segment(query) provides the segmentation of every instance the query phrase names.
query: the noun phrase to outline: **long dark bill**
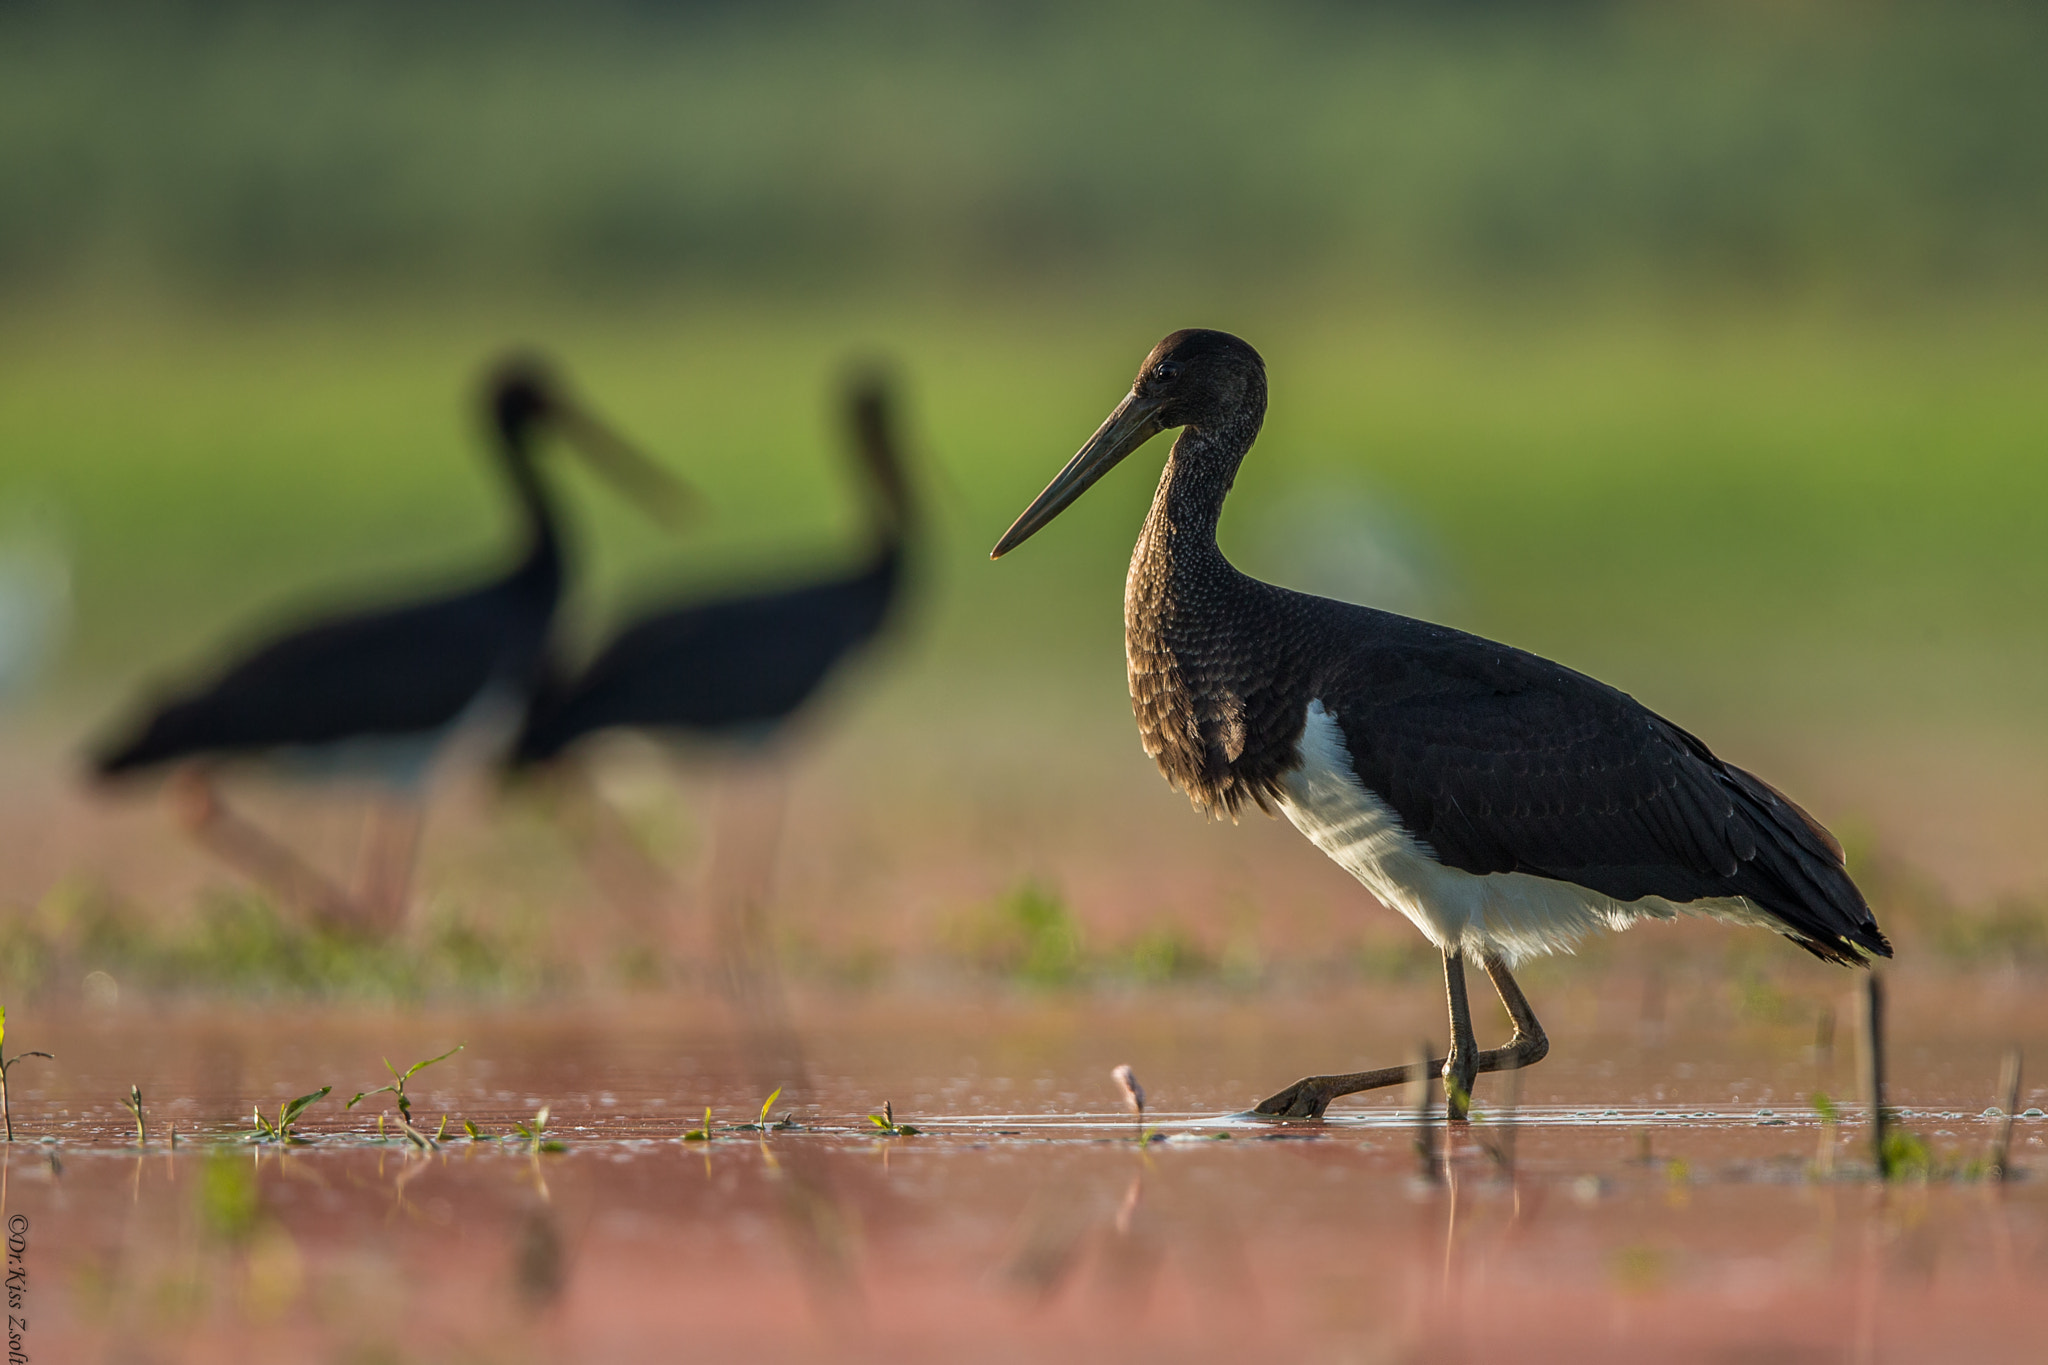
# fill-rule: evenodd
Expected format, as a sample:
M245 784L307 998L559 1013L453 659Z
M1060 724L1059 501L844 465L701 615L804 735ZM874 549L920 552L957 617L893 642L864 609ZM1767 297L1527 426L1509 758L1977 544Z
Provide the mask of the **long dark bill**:
M991 559L1000 558L1047 525L1113 467L1162 430L1157 401L1132 393L1117 407L1099 429L1007 531L992 550Z
M554 412L555 423L577 452L595 470L656 521L672 527L688 522L701 499L695 490L579 406L558 400Z

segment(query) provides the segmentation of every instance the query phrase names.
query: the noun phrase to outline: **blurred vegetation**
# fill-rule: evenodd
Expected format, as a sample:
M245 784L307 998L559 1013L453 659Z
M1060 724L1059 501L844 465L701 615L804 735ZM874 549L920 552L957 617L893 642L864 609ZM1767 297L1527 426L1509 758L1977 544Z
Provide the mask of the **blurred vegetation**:
M1034 989L1167 985L1224 981L1233 986L1255 985L1255 971L1226 972L1216 956L1177 923L1161 922L1147 927L1119 946L1099 947L1087 943L1082 924L1065 900L1047 884L1028 880L992 902L962 911L945 927L941 937L945 950L959 965L990 978Z
M0 906L0 994L11 1000L77 999L92 1007L177 1000L478 1004L616 998L622 993L715 990L713 965L658 950L630 932L530 913L477 913L436 900L400 937L379 942L307 927L255 892L210 891L186 912L133 902L74 879L31 906ZM1114 936L1094 927L1049 883L1028 878L998 897L941 912L917 930L884 941L864 932L824 939L801 927L785 926L778 944L783 971L800 989L839 996L885 993L913 984L921 993L982 995L991 986L1038 994L1106 995L1159 988L1279 1000L1329 990L1440 992L1441 959L1434 947L1390 916L1368 916L1329 942L1275 948L1245 924L1221 941L1168 912ZM1520 971L1531 992L1576 994L1662 1023L1667 992L1683 1000L1690 1016L1729 1020L1806 1039L1848 980L1768 935L1696 925L1675 943L1667 926L1649 925L1630 934L1589 937L1577 953L1533 960ZM2031 980L2048 972L2048 906L2006 900L1987 906L1956 905L1895 867L1864 880L1902 957L1921 971L1974 977L1996 969Z
M1893 859L1866 856L1851 861L1851 868L1873 905L1880 907L1886 929L1895 942L1929 954L1951 969L1972 970L1994 969L2040 971L2048 968L2048 901L2007 895L1983 904L1959 904L1928 876Z
M1267 547L1347 527L1288 523L1289 509L1365 508L1357 533L1420 546L1432 616L1562 658L1628 689L1747 763L1791 744L1838 754L1842 735L2048 734L2048 384L2048 10L2016 3L1611 3L943 4L930 0L544 4L0 0L0 527L18 500L56 511L78 618L46 696L69 737L155 676L192 671L280 611L484 569L510 532L466 390L486 358L513 341L554 350L598 411L705 488L712 515L685 539L664 538L570 468L554 469L584 561L568 628L588 640L637 600L787 572L845 553L857 513L827 395L850 355L896 359L934 523L914 656L886 673L899 732L972 711L949 772L1002 770L1026 800L1064 800L1074 753L1136 755L1128 734L1118 602L1126 557L1161 451L1151 448L1000 567L985 548L1103 416L1158 335L1189 323L1240 330L1268 357L1275 405L1223 525L1224 546L1249 572L1275 574ZM236 991L524 992L551 988L539 941L453 927L391 954L299 937L258 904L226 898L177 929L24 922L5 959L144 982L208 981ZM1044 984L1268 979L1256 945L1205 943L1164 922L1127 944L1090 944L1059 897L1022 891L972 912L944 952L982 976ZM2041 914L2022 907L1957 917L1950 960L2039 962ZM1438 970L1426 947L1371 939L1340 970L1416 983ZM811 954L819 976L862 986L896 971L888 949ZM667 966L629 945L614 972L627 985L661 980ZM1752 1014L1782 1013L1765 978L1742 978Z
M1274 4L773 0L769 3L263 3L149 0L82 6L17 1L0 7L0 288L19 293L146 276L221 295L258 298L282 286L551 289L619 294L667 283L804 297L820 287L1043 285L1133 272L1171 280L1193 268L1253 283L1357 281L1489 291L1536 282L1777 291L1789 286L1889 294L1999 289L2048 276L2048 13L2021 3L1346 3L1306 0Z
M36 907L0 918L0 987L14 998L69 993L81 979L92 998L95 974L104 974L101 1004L117 1003L120 992L153 998L311 999L386 1002L527 1000L562 993L585 984L579 965L556 954L535 925L520 926L497 919L487 927L450 914L430 914L418 931L402 940L376 941L304 927L255 894L212 893L189 918L172 918L76 884L55 889Z
M77 618L57 697L204 666L211 650L281 610L488 568L512 533L503 494L479 452L465 393L475 367L509 337L544 336L601 412L705 488L714 514L684 538L665 537L567 465L552 465L591 571L578 578L573 628L587 637L637 599L778 573L845 553L858 507L831 424L828 389L849 351L892 353L910 380L906 407L936 517L933 587L914 617L926 667L889 670L909 715L973 698L1022 719L1127 726L1119 607L1124 566L1161 451L1142 452L1021 553L991 567L985 548L1106 413L1147 345L1189 313L1083 306L970 317L904 311L699 309L668 324L540 309L494 317L365 311L237 324L167 317L101 332L72 319L33 333L0 320L0 448L18 482L60 509L73 552ZM1253 336L1273 366L1275 407L1222 526L1225 548L1251 573L1271 572L1241 530L1319 486L1384 491L1438 546L1452 576L1437 618L1570 661L1708 734L1772 713L1825 722L2040 726L2048 704L2048 542L2033 526L2048 498L2048 328L2019 313L1904 327L1782 319L1474 318L1436 312L1314 316L1281 310L1216 318Z
M981 551L1104 412L1144 348L1172 325L1222 324L1250 335L1274 367L1275 411L1225 526L1226 547L1257 573L1265 513L1360 489L1446 566L1436 615L1579 663L1665 707L2013 718L2048 715L2048 640L2029 627L2048 603L2048 544L2031 525L2048 492L2041 299L2048 276L2048 14L2024 4L1284 4L594 3L0 5L0 501L23 491L58 508L74 544L78 622L65 679L133 683L268 610L485 562L506 525L459 399L477 366L509 340L553 348L615 422L707 485L716 517L680 546L570 478L583 542L600 549L575 627L587 635L653 581L700 586L834 555L852 514L823 395L850 353L883 350L902 363L942 538L931 689L958 695L959 671L1082 677L1101 701L1121 690L1114 592L1148 476L1120 473L1017 560L991 570Z

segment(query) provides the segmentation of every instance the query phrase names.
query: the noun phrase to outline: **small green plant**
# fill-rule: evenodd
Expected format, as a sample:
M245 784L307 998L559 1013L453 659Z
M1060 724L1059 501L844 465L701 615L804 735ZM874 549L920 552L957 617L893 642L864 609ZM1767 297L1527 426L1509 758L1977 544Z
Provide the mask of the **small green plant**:
M564 1143L544 1137L550 1114L550 1106L543 1106L530 1122L514 1122L513 1129L518 1138L527 1144L529 1155L561 1152L566 1150Z
M1933 1160L1931 1151L1925 1140L1901 1127L1889 1126L1884 1134L1880 1151L1880 1174L1885 1181L1917 1176L1924 1179L1933 1173Z
M759 1111L755 1123L738 1125L740 1131L754 1131L763 1132L792 1129L797 1126L793 1118L793 1111L786 1112L783 1119L771 1123L769 1115L772 1107L783 1091L779 1086L763 1103Z
M686 1142L707 1142L711 1140L712 1134L712 1110L707 1106L702 1124L699 1128L687 1131L682 1136L682 1140Z
M44 1051L33 1050L21 1052L9 1058L0 1053L0 1117L4 1117L5 1140L10 1143L15 1140L11 1119L11 1104L9 1100L7 1082L12 1068L17 1062L29 1058L55 1059L53 1055ZM0 1006L0 1044L4 1044L5 1020L6 1009Z
M999 900L970 912L955 926L952 935L959 950L974 965L987 972L1033 987L1060 988L1080 984L1089 966L1082 944L1078 921L1058 894L1039 882L1026 881Z
M294 1125L307 1109L331 1093L332 1086L324 1086L316 1091L298 1097L282 1105L275 1120L266 1120L259 1106L253 1110L253 1129L246 1135L249 1141L303 1146L308 1140L294 1132Z
M869 1122L887 1136L915 1136L920 1134L921 1130L911 1125L898 1123L894 1120L892 1103L885 1101L884 1111L880 1114L868 1114Z
M351 1110L364 1099L385 1093L393 1093L399 1110L401 1125L411 1127L410 1115L411 1101L405 1090L407 1082L421 1070L445 1060L463 1050L466 1045L459 1044L443 1054L417 1062L401 1073L385 1058L384 1063L393 1078L392 1082L374 1089L357 1093L344 1107Z
M131 1084L129 1094L120 1100L122 1107L130 1113L134 1121L139 1146L146 1146L146 1128L144 1102L138 1086Z
M1123 967L1130 980L1142 985L1163 985L1202 978L1213 974L1217 967L1215 960L1197 940L1179 925L1169 923L1156 926L1140 934L1125 950Z
M487 1135L471 1120L465 1119L462 1124L465 1133L470 1141L484 1141Z

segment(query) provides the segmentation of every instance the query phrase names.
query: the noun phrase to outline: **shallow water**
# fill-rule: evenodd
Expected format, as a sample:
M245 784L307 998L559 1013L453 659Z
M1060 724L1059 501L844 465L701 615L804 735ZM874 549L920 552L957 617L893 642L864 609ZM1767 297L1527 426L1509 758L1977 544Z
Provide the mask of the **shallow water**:
M1278 1351L1312 1361L1600 1358L1903 1360L2039 1358L2048 1270L2048 1118L2016 1122L2017 1180L1872 1183L1860 1124L1824 1128L1807 1095L1853 1093L1851 1058L1814 1051L1809 1030L1698 1031L1645 1041L1642 1029L1556 1031L1556 1056L1525 1074L1512 1111L1499 1078L1482 1078L1477 1124L1418 1130L1394 1093L1351 1101L1326 1124L1270 1124L1233 1113L1316 1063L1350 1067L1414 1002L1343 1001L1292 1010L1190 999L806 1007L800 1051L734 1038L715 1008L669 1004L558 1016L532 1011L454 1015L125 1011L10 1020L9 1044L58 1052L13 1073L17 1143L5 1154L4 1208L21 1232L28 1356L37 1360L672 1360L714 1353L752 1359L994 1360L1206 1358ZM1997 1059L1937 996L1905 994L1893 1093L1942 1168L1980 1157L1998 1124L1984 1115ZM397 1137L384 1095L346 1111L345 1097L459 1041L465 1050L413 1078L415 1120L453 1138L425 1151ZM310 1145L282 1149L238 1140L248 1113L327 1083L337 1092L306 1115ZM1106 1073L1133 1064L1156 1105L1144 1143ZM793 1127L750 1132L777 1067ZM545 1104L559 1153L504 1136ZM919 1135L887 1137L865 1118L887 1101ZM147 1148L117 1100L132 1082L143 1092ZM2041 1033L2028 1005L2012 1012L2023 1041ZM712 1140L683 1141L710 1105Z

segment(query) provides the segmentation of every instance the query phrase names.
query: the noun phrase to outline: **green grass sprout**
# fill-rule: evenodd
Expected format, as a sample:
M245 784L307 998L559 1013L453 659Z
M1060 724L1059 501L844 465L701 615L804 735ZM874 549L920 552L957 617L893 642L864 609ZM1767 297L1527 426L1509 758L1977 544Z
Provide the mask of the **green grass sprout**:
M712 1110L708 1105L704 1112L704 1118L701 1127L687 1131L682 1136L682 1141L689 1142L707 1142L711 1140L712 1134Z
M304 1145L308 1140L294 1132L294 1125L307 1109L326 1097L333 1088L329 1085L294 1099L282 1105L275 1120L266 1120L259 1106L253 1110L253 1127L246 1136L251 1141L290 1145Z
M793 1117L794 1111L786 1111L782 1119L778 1121L771 1121L770 1114L771 1108L782 1093L782 1088L778 1087L763 1103L758 1113L756 1121L752 1123L739 1125L740 1130L762 1132L794 1129L797 1125Z
M55 1061L54 1056L46 1051L28 1050L9 1057L0 1052L0 1118L4 1118L5 1140L10 1143L15 1141L11 1118L11 1104L8 1093L8 1076L16 1062L29 1058L40 1058ZM0 1045L4 1045L5 1023L6 1010L0 1006Z
M551 1107L543 1105L530 1122L513 1122L514 1134L527 1143L529 1156L544 1153L558 1153L566 1150L565 1143L544 1137L550 1115Z
M131 1114L135 1124L138 1146L146 1146L146 1125L143 1098L138 1086L132 1084L129 1093L120 1100L121 1106Z
M1930 1147L1924 1139L1901 1127L1888 1127L1884 1135L1880 1154L1882 1178L1888 1181L1909 1178L1925 1179L1934 1173L1934 1161Z
M885 1101L883 1114L868 1114L869 1121L886 1136L919 1136L922 1130L907 1124L898 1124L893 1117L893 1105L889 1102Z
M384 1093L393 1093L399 1110L401 1125L410 1127L411 1100L406 1091L406 1083L421 1070L445 1060L464 1049L465 1044L458 1044L447 1052L415 1063L401 1073L385 1058L384 1063L393 1078L392 1082L374 1089L358 1093L346 1103L345 1109L352 1109L363 1100ZM380 1115L380 1135L382 1126Z

